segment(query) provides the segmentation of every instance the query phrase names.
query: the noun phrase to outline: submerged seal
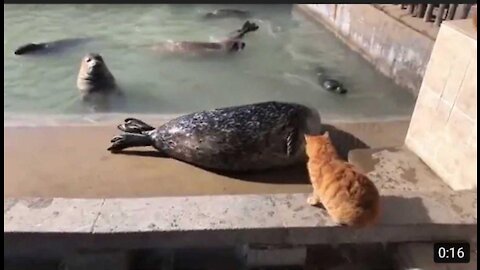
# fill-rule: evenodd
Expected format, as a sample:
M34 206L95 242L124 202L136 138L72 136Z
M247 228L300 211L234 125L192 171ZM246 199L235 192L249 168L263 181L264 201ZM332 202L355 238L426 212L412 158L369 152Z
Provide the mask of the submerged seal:
M305 150L304 134L319 134L321 130L320 116L316 110L298 104L275 102L268 102L237 106L198 112L182 116L172 120L157 128L151 126L137 119L129 118L117 128L127 133L115 137L111 140L113 144L107 149L114 153L126 148L140 146L152 146L166 156L181 160L203 168L225 171L252 171L292 165L304 161L306 157Z
M316 72L319 84L326 90L332 92L334 92L340 94L344 94L348 92L346 88L338 81L330 78L326 76L325 72L322 68L318 67L317 66L316 71Z
M68 48L70 48L91 40L91 38L71 38L67 39L63 39L55 41L50 42L36 43L31 43L25 44L17 48L14 52L15 55L36 54L46 54L54 52L61 52Z
M244 10L230 9L218 9L211 12L205 13L204 18L208 19L233 17L240 18L247 18L251 16L250 12Z
M339 94L343 94L347 93L347 91L340 82L337 81L332 79L319 78L320 83L323 88L328 91L334 92Z
M243 50L246 46L242 39L246 33L252 32L258 30L259 26L254 23L248 21L244 23L241 29L236 30L233 35L221 41L217 42L208 42L186 41L170 41L157 44L152 47L152 50L159 52L164 52L186 54L186 53L199 54L217 53L220 52L224 53L237 52Z
M113 94L121 96L122 94L115 81L114 77L109 70L102 56L96 53L89 53L82 58L79 72L77 78L77 87L83 100L96 102L105 97Z

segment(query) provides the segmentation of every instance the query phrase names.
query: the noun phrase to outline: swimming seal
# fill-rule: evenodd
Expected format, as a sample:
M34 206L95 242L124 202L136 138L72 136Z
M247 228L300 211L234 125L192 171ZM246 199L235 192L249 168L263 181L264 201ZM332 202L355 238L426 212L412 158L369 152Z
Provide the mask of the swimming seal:
M54 52L62 52L67 49L81 44L93 40L90 38L71 38L67 39L63 39L55 41L50 42L36 43L31 43L25 44L17 48L14 52L15 55L36 54L36 55L41 54L48 54Z
M336 80L327 77L324 70L322 68L318 67L316 68L316 72L318 79L319 83L322 87L323 88L328 91L333 92L340 94L345 94L348 92L341 83Z
M77 87L83 100L97 102L101 99L109 95L115 94L116 95L122 95L122 93L116 84L114 77L109 70L102 56L97 53L87 53L82 59L77 79Z
M237 52L243 50L246 46L242 39L246 33L252 32L258 30L259 26L254 23L248 21L244 23L241 29L236 30L233 35L221 41L217 42L208 42L186 41L170 41L157 44L152 47L152 50L159 52L179 53L184 54L188 53L197 54L201 54L216 53L221 52L226 53Z
M340 94L344 94L348 92L347 91L340 82L337 81L332 79L327 79L321 78L323 79L319 79L321 85L325 90L338 93Z
M291 103L267 102L202 111L182 116L172 120L157 128L151 126L137 119L129 118L122 124L117 127L126 133L116 136L111 140L112 145L107 149L112 152L117 152L130 147L151 146L165 155L203 168L224 171L238 172L262 170L278 167L289 166L306 160L304 134L321 134L321 123L318 111L302 105Z
M231 17L242 18L247 18L251 16L250 12L244 10L228 9L218 9L211 12L206 13L203 18L210 19L214 19Z

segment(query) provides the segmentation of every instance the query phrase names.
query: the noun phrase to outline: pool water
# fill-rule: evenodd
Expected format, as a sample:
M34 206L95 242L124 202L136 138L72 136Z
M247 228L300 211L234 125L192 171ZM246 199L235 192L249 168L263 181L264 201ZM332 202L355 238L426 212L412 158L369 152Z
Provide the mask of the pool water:
M409 116L413 110L414 98L407 90L395 85L393 81L382 75L356 53L352 51L326 29L292 12L292 5L76 5L4 5L4 109L6 116L23 115L41 116L54 115L79 115L92 113L83 106L76 88L76 79L81 59L87 52L99 52L127 96L127 104L115 112L126 113L177 114L213 108L271 100L295 102L318 108L324 119L383 119ZM210 57L182 57L159 54L147 49L150 45L167 40L210 41L221 39L231 32L241 27L246 19L232 18L209 20L202 19L202 14L217 8L237 8L249 10L252 14L251 20L260 26L259 30L245 35L246 49L236 54ZM95 40L61 53L35 57L14 55L13 51L20 45L31 42L41 42L74 37L93 37ZM342 82L349 91L347 95L337 95L326 91L319 86L315 72L316 67L324 68L331 77Z

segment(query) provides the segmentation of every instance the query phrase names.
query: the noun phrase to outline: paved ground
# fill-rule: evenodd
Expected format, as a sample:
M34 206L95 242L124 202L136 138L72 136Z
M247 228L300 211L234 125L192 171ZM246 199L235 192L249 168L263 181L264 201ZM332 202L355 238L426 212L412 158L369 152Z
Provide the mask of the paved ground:
M139 149L134 155L114 155L107 151L110 138L119 132L112 126L19 127L4 127L4 163L5 167L4 178L4 197L73 197L90 198L172 196L195 195L289 193L310 192L310 187L304 166L271 172L248 175L227 176L214 173L171 159L158 157L152 148ZM337 127L348 132L343 132L330 126L328 130L333 130L340 151L345 157L350 148L364 147L363 141L371 147L389 146L402 144L408 127L408 121L395 121L393 122L376 123L336 124Z

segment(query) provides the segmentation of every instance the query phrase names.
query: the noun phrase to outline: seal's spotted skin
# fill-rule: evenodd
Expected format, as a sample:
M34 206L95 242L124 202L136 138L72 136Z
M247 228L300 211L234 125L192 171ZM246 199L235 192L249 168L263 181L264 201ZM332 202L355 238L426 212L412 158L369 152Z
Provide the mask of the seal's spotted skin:
M265 102L254 104L231 107L199 112L190 114L176 118L155 129L142 121L132 118L126 119L125 123L118 126L120 130L128 132L112 139L112 145L108 150L115 152L132 146L152 146L167 156L193 164L204 168L228 171L240 171L261 170L290 165L305 161L304 140L304 133L320 127L320 119L316 111L298 104L274 102Z

